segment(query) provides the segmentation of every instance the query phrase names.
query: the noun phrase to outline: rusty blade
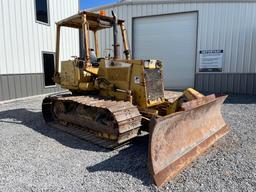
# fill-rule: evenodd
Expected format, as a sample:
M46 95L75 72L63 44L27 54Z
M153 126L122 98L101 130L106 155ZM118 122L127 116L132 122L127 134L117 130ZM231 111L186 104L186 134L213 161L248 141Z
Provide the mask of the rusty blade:
M221 107L227 96L217 98L195 108L156 119L153 119L150 123L149 155L149 167L156 185L161 186L171 179L215 142L229 131L229 128L226 124L221 114Z
M211 95L209 95L201 98L195 99L191 101L183 103L181 107L184 111L187 111L197 107L198 106L203 105L210 102L215 100L216 98L217 97L213 94Z

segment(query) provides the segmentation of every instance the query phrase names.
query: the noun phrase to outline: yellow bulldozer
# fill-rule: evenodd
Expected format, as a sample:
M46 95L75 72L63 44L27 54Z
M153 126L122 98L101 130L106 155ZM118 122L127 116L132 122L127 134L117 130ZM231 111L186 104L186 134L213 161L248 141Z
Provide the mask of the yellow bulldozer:
M221 137L228 133L229 129L221 114L221 107L227 96L217 97L213 95L205 96L193 89L189 88L179 93L165 90L163 80L163 63L159 60L154 59L144 60L131 60L129 45L124 20L119 20L113 11L111 16L83 11L75 15L62 20L56 23L57 32L56 37L56 61L54 81L64 89L68 89L70 93L50 95L45 98L42 104L42 113L47 123L69 133L104 147L113 149L127 142L145 132L149 134L148 148L149 168L156 186L161 186L171 179ZM82 43L84 47L84 57L74 57L67 61L59 61L60 34L62 26L79 29L83 32ZM105 58L100 57L98 37L98 31L107 29L113 29L113 54L108 54ZM120 45L118 41L121 35L122 40L123 54L120 54ZM94 47L90 46L90 41L94 41Z

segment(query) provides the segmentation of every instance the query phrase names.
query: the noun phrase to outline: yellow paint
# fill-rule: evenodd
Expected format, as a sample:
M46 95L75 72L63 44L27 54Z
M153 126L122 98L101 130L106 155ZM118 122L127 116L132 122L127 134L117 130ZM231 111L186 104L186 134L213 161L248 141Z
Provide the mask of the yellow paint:
M98 72L99 68L98 67L94 67L90 66L91 67L86 67L85 71L94 75L98 75Z
M75 62L71 60L67 60L69 61L62 61L61 64L61 86L65 88L68 87L72 86L73 87L78 87L78 84L80 77L81 79L80 74L81 73L79 69L75 66Z
M79 89L83 91L94 91L95 89L94 84L91 82L87 83L85 82L81 82L83 83L79 83Z
M171 114L177 111L177 110L180 106L180 101L178 100L177 99L174 103L170 104L169 105L167 109L167 115L170 114Z
M79 68L77 64L76 60L63 61L61 64L61 86L72 91L89 92L98 90L100 95L108 97L117 100L132 101L133 104L141 108L151 108L167 102L165 98L158 98L154 100L150 100L147 95L147 87L144 75L145 75L145 69L162 69L162 66L155 60L146 61L142 60L117 60L115 61L106 59L102 59L98 67L92 67L90 66L84 69ZM177 109L178 103L175 103L167 108L168 114L173 112Z
M191 88L187 88L189 89L186 89L183 93L188 100L192 100L204 97L204 95L195 90Z

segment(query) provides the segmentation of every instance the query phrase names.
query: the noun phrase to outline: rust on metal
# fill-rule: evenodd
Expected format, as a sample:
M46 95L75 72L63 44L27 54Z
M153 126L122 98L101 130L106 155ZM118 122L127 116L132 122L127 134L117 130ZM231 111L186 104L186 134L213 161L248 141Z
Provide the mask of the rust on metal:
M183 169L217 140L226 134L229 130L221 114L221 106L227 96L220 97L213 100L211 99L207 102L194 108L190 109L160 118L152 120L150 124L149 154L149 166L154 180L157 186L161 186L163 185Z
M96 95L86 96L59 95L45 98L43 102L42 109L43 115L47 123L51 123L51 125L67 132L78 137L80 137L100 145L108 148L111 146L115 147L137 136L141 122L142 117L137 108L129 102L120 101L116 101L100 98ZM91 140L92 135L94 135L93 139ZM107 146L102 145L107 143ZM100 141L101 138L103 142Z
M196 99L183 103L181 107L184 111L190 110L198 106L203 105L207 103L215 100L216 98L215 94L211 94L213 95L206 96Z
M173 103L178 99L183 96L183 93L181 92L171 91L165 90L164 93L164 97L169 101L167 102Z
M164 98L164 92L163 83L162 70L157 68L155 69L144 69L144 76L146 85L147 99L151 101L155 100L159 98Z

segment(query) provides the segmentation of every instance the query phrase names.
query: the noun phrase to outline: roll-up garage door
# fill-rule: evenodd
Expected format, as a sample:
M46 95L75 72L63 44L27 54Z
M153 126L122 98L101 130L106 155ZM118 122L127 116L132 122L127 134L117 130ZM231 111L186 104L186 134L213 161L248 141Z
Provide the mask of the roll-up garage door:
M135 59L158 59L163 61L164 67L164 77L165 87L171 89L183 89L189 87L194 87L194 86L196 55L197 31L197 12L191 12L187 13L171 14L169 15L155 16L136 18L133 21L133 55Z

